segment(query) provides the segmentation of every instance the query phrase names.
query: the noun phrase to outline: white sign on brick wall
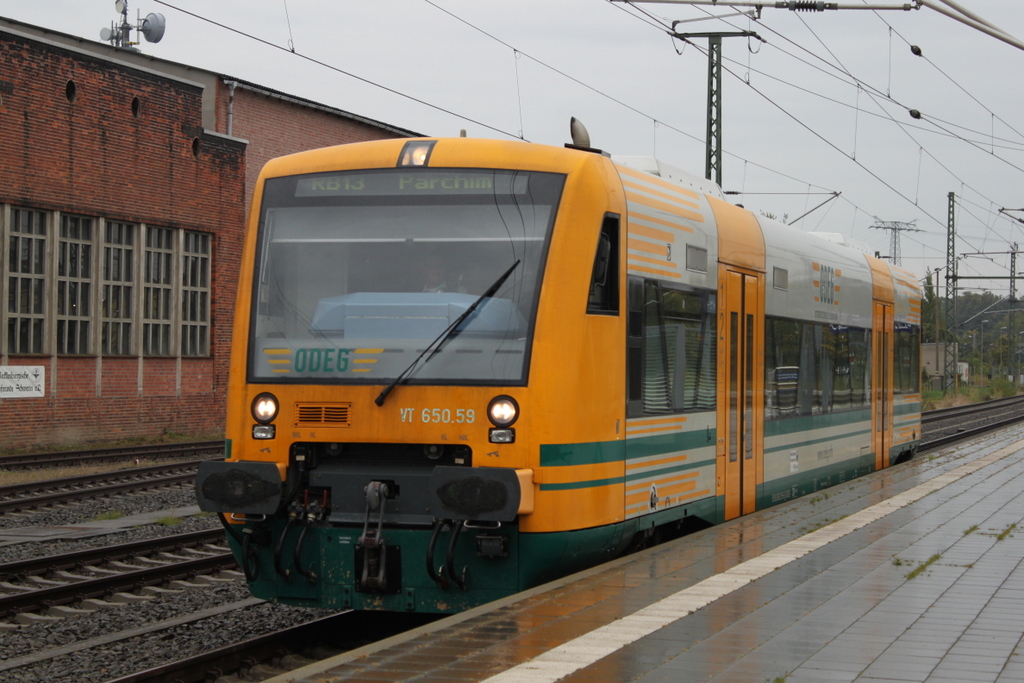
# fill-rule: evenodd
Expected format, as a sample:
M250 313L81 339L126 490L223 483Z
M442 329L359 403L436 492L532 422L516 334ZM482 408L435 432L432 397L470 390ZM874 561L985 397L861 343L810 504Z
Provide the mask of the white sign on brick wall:
M45 366L0 366L0 399L13 398L44 397L45 375Z

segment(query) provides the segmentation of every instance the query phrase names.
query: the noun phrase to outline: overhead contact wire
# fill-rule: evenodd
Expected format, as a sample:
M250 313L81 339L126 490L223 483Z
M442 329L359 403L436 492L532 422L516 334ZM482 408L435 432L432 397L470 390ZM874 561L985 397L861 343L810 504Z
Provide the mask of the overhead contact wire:
M309 62L349 77L366 84L435 110L469 122L503 135L514 138L519 138L515 134L475 119L394 89L309 56L289 49L267 40L186 10L171 4L165 0L154 0L157 4L165 6L204 22L252 40L269 47L286 52Z

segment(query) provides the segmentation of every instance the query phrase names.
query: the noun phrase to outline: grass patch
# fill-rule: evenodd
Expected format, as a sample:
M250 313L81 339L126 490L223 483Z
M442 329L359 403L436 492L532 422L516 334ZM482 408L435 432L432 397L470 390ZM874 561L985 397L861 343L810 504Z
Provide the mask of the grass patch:
M171 527L176 526L181 524L183 520L179 517L171 515L166 515L168 516L163 516L155 520L154 523L155 524L167 527Z
M112 510L101 513L94 517L92 521L100 521L120 519L124 516L123 512L118 510Z
M1003 379L994 379L990 386L978 387L960 387L958 392L944 395L941 391L922 390L922 410L928 410L963 406L1004 396L1008 397L1018 394L1017 387L1007 380Z
M973 525L967 529L963 532L964 536L968 535L972 533L978 529L980 527L977 525Z
M941 554L935 554L928 559L928 560L917 567L905 576L909 580L913 579L924 571L932 564L941 558Z
M1001 541L1011 534L1011 533L1016 527L1016 522L1008 527L997 536L997 541Z

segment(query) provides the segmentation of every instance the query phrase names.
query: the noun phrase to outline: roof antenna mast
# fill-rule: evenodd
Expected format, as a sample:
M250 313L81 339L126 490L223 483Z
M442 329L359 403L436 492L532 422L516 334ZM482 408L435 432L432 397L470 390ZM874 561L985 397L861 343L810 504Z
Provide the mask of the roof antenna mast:
M100 34L101 40L109 42L112 46L133 51L139 51L135 46L140 44L141 40L131 41L131 33L133 29L150 43L157 43L162 39L166 26L166 21L163 15L158 13L149 13L145 19L137 18L137 23L134 27L128 20L128 0L116 0L115 9L121 16L119 25L115 20L110 27L101 29Z

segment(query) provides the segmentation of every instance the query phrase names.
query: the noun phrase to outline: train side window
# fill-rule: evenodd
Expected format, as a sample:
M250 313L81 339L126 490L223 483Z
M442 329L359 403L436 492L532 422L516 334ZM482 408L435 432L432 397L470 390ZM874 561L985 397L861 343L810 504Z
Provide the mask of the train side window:
M896 323L894 339L894 393L898 395L903 394L913 394L920 392L920 370L919 345L920 327L905 323Z
M619 311L619 216L614 214L605 214L598 241L593 268L587 309L587 313L617 315Z
M644 284L644 347L643 405L645 414L663 414L673 412L674 396L672 381L675 377L673 365L674 355L669 353L669 346L674 347L674 336L670 340L666 330L661 287L657 281L647 280Z
M766 318L765 353L766 388L765 419L769 420L800 416L821 415L866 406L870 396L867 378L870 364L868 339L869 331L842 325L826 324L772 317Z
M631 278L629 282L627 366L628 416L672 414L697 411L713 411L716 406L716 364L715 307L714 294L679 287L656 281Z
M850 336L850 350L852 403L854 407L869 405L870 401L871 355L870 331L863 329L851 329Z
M637 417L643 414L642 386L643 380L643 338L644 334L643 315L643 279L630 277L628 281L627 290L627 354L626 365L627 379L627 417Z

